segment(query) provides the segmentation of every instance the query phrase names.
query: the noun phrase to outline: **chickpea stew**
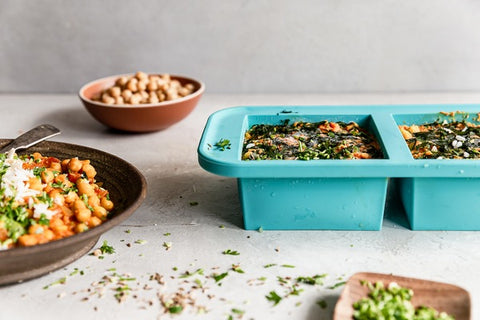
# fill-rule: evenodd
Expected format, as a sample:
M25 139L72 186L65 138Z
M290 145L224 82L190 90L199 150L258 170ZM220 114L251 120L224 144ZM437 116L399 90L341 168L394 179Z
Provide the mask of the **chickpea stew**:
M412 156L416 159L480 159L480 125L469 122L465 120L449 122L445 120L441 122L437 121L421 125L400 125L399 128L411 152Z
M122 76L118 78L113 86L104 90L94 97L93 100L102 102L106 104L115 105L127 105L150 104L174 100L188 95L194 92L195 88L193 83L182 84L179 80L174 79L168 74L157 75L153 74L149 75L140 71L132 76Z
M348 123L324 121L312 123L308 122L296 122L290 125L286 119L282 125L255 124L245 133L242 160L308 160L331 159L382 159L383 155L379 144L373 135L353 121Z
M81 160L76 157L62 160L52 157L43 156L37 152L30 155L19 156L12 151L7 154L0 154L0 250L8 249L21 246L32 246L71 236L102 224L107 218L114 205L109 196L109 192L102 187L100 182L96 182L95 177L97 173L89 160Z

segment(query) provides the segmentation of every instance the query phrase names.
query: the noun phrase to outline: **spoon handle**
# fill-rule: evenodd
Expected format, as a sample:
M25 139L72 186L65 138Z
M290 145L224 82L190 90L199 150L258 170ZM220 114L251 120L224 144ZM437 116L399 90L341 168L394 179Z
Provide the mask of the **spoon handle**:
M61 133L61 131L55 127L51 125L47 124L43 124L36 127L19 136L11 142L5 146L0 149L0 153L4 153L9 151L12 149L18 150L27 148L42 141L52 137Z

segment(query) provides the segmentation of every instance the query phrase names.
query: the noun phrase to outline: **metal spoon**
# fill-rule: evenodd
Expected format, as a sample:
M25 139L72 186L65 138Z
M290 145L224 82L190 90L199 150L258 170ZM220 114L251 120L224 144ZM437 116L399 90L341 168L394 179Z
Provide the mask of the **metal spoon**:
M36 127L19 136L8 144L0 148L0 153L4 153L9 151L13 149L16 150L25 149L30 147L40 142L50 138L57 135L61 133L59 129L51 125L47 124L43 124Z

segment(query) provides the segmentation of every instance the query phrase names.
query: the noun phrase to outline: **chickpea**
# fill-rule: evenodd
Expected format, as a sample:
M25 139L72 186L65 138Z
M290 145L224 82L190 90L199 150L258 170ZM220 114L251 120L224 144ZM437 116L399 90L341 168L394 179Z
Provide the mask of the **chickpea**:
M76 217L78 221L82 222L86 222L90 219L91 215L91 211L89 209L85 208L79 210L74 212L75 216Z
M88 197L94 196L95 195L95 191L93 187L87 180L83 179L78 179L76 183L78 190L81 195L85 194Z
M61 164L60 162L52 162L50 165L50 169L53 171L61 172L62 169Z
M122 76L118 78L115 83L116 86L120 87L120 88L125 86L126 85L128 81L128 77L126 76Z
M74 230L76 233L80 233L88 230L88 226L84 223L80 223L75 226Z
M39 191L43 190L43 186L40 179L36 177L33 177L28 180L28 181L30 188L31 189Z
M38 244L38 240L36 236L31 234L24 234L18 238L18 242L20 246L32 246Z
M94 207L99 206L100 204L100 200L96 194L93 195L88 198L88 202L89 206Z
M51 183L54 179L54 175L53 171L49 170L45 170L41 172L41 179L43 183Z
M114 205L112 201L107 199L106 197L102 197L100 202L102 207L104 207L107 211L111 211L113 209Z
M115 103L115 99L113 97L106 93L105 92L102 96L102 102L106 104L113 104Z
M147 88L147 81L146 79L144 80L140 80L137 85L138 91L140 91L141 92L146 90Z
M119 97L115 97L115 104L119 105L124 104L124 100L122 96L117 96Z
M130 90L133 94L134 93L138 91L138 85L137 87L138 81L136 78L131 78L128 82L126 86L126 88Z
M89 226L94 227L100 225L102 222L103 221L99 218L95 216L91 216L87 223L88 223Z
M192 83L183 84L179 81L172 78L169 74L155 75L149 75L140 71L129 77L124 76L120 77L115 81L115 85L101 92L94 100L99 100L105 103L112 104L133 104L156 103L168 100L172 100L189 95L193 92L195 87ZM151 94L156 93L156 97ZM141 94L136 96L137 93Z
M100 206L95 206L93 212L94 216L95 216L101 219L101 220L105 220L107 217L108 212L107 211L104 207Z
M81 170L83 165L81 161L77 158L72 158L69 163L68 165L68 169L72 172L77 172Z
M97 173L95 169L92 165L88 163L89 164L84 164L82 167L83 172L86 174L87 178L92 179L96 176Z
M132 95L133 94L131 90L127 89L126 89L122 92L122 96L124 100L124 102L129 102Z
M142 97L141 94L137 93L136 93L132 95L130 99L130 103L133 104L138 104L142 101Z
M140 80L146 80L148 77L149 76L145 73L140 71L138 71L135 75L136 78Z
M147 88L149 92L153 92L157 90L158 90L158 82L154 81L150 81L147 85Z

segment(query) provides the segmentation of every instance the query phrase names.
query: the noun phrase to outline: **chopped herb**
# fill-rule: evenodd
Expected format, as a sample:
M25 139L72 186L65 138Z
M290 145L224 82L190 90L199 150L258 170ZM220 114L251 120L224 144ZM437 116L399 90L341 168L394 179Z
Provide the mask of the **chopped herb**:
M41 215L37 222L39 223L37 224L44 225L48 226L50 222L50 221L46 216L45 214L41 214Z
M171 249L172 245L172 242L163 242L163 248L164 246L166 251L167 249L167 251Z
M234 250L228 249L226 251L225 249L222 253L225 255L240 255L240 253Z
M224 225L220 225L219 228L221 229L225 229L225 226Z
M169 233L165 233L162 235L166 236L170 236L172 234L168 232Z
M167 309L170 314L178 314L182 312L183 311L183 307L180 305L175 305L173 306L172 306Z
M228 272L225 272L221 274L214 274L213 277L216 283L217 283L225 278L228 274Z
M272 301L274 304L275 307L282 299L275 291L270 291L266 298L268 301Z
M236 309L237 308L233 308L232 307L231 312L239 315L243 315L245 312L244 310Z
M66 277L63 277L59 279L58 280L51 283L43 287L44 290L48 289L52 286L59 284L65 284L67 279Z
M198 269L193 272L186 271L186 272L179 277L180 278L187 278L197 274L202 275L203 275L203 269L200 268Z
M311 285L323 285L323 280L327 275L325 274L321 274L323 275L315 275L312 277L299 277L295 280L299 283L303 283Z
M192 201L191 203L190 201L190 206L197 206L199 203L196 201Z
M346 284L346 282L344 281L340 281L342 282L339 282L327 288L334 290L332 289L335 289Z
M264 268L268 268L278 265L274 263L272 263L270 264L264 265Z
M101 253L103 254L108 253L106 254L111 254L115 253L115 249L112 246L108 245L107 240L104 240L104 241L101 247L100 248Z
M135 243L135 244L139 244L142 245L147 243L147 241L142 239L138 239L140 240L136 240Z
M130 234L132 232L130 231L132 230L129 229L125 230L125 232L126 233Z
M295 268L295 266L286 264L282 264L281 267L288 268Z
M326 301L324 300L320 300L315 303L319 306L319 307L323 309L327 308L327 306L328 306Z
M233 271L239 273L243 273L241 274L246 273L238 266L240 265L236 265L232 264L232 269Z
M231 148L231 145L230 140L221 138L218 142L217 141L214 145L217 150L224 151Z

